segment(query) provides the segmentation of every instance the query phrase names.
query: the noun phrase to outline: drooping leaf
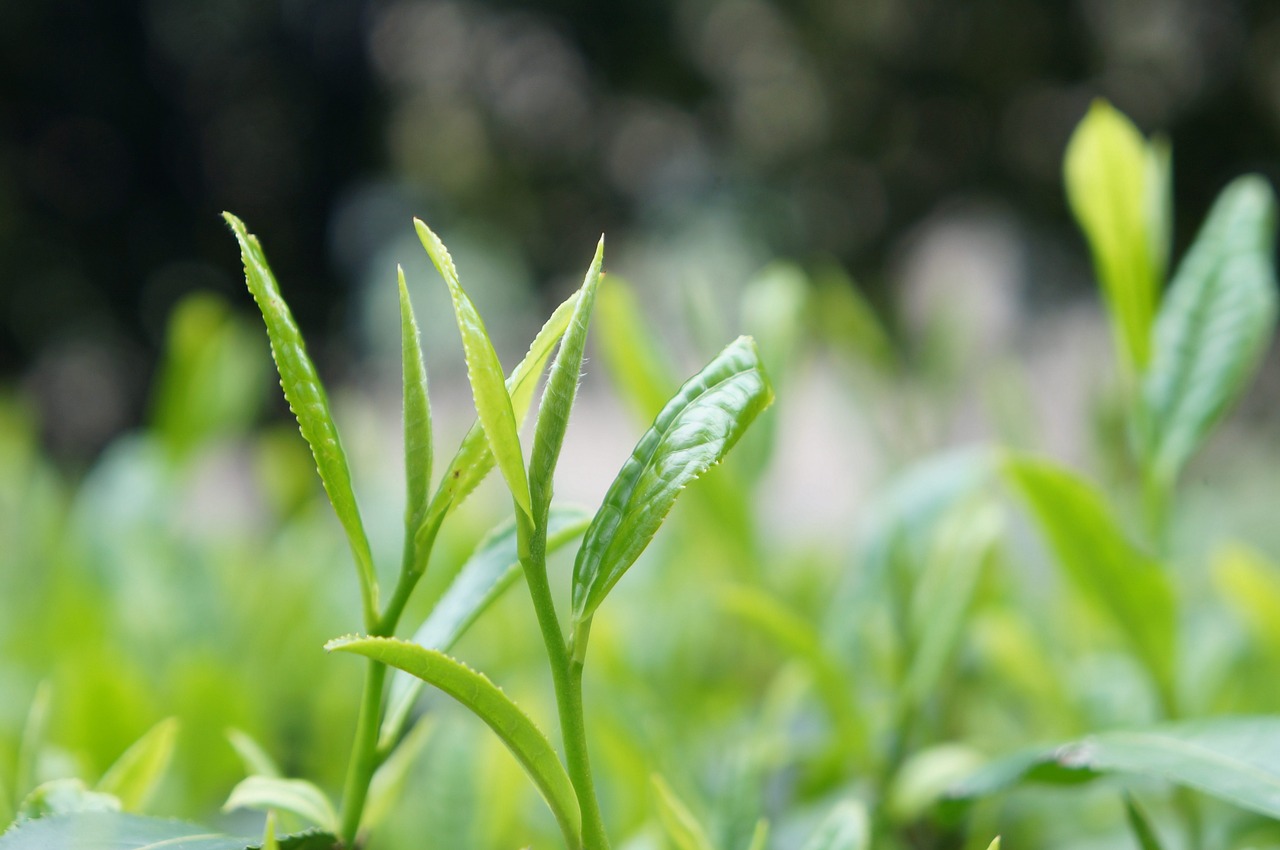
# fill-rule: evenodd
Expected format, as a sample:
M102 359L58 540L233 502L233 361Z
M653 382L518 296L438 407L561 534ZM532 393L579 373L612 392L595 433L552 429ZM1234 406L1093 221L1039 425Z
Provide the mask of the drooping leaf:
M121 801L114 795L89 789L82 780L75 778L61 778L42 783L34 789L22 800L17 812L17 821L23 821L86 812L117 812L121 810Z
M1095 101L1067 144L1064 167L1066 191L1070 206L1088 241L1111 320L1117 352L1132 373L1141 374L1150 357L1150 330L1161 282L1157 274L1159 265L1152 255L1154 219L1164 214L1150 206L1159 196L1148 185L1152 178L1151 155L1141 134L1127 118L1104 100Z
M166 772L171 761L179 726L177 718L168 718L160 722L145 734L118 758L102 777L97 786L96 790L118 797L125 811L139 811L145 807Z
M418 327L402 268L397 268L401 319L403 407L404 450L406 483L406 509L405 516L406 538L405 555L409 560L405 567L420 573L425 566L425 553L416 552L415 541L417 529L422 525L429 507L433 457L433 433L426 372Z
M328 832L337 833L339 824L337 812L326 794L312 783L299 779L287 779L263 776L249 776L235 786L224 806L224 810L247 808L262 810L278 810L292 813Z
M366 622L374 623L378 612L377 583L370 546L359 511L345 454L331 415L325 389L306 350L300 331L280 292L259 242L234 215L224 212L224 217L233 230L240 246L247 284L263 316L286 399L313 454L322 483L348 538L359 576Z
M514 520L499 526L482 540L413 637L412 642L430 649L447 651L484 610L518 579L520 573ZM423 685L422 679L398 670L392 678L387 711L380 734L379 747L384 751L394 744ZM548 513L546 550L549 555L581 535L590 521L590 514L579 507L555 507Z
M230 743L241 761L247 775L256 775L279 778L283 777L283 773L274 760L259 743L244 731L230 727L225 733Z
M1050 462L1026 456L1011 455L1004 464L1005 473L1025 501L1065 574L1085 595L1106 612L1156 678L1158 687L1169 688L1174 664L1175 600L1170 580L1159 564L1125 537L1102 493L1070 471Z
M448 286L463 344L476 410L490 447L516 504L527 515L532 516L528 482L511 397L505 383L500 362L477 309L461 287L453 260L439 238L423 222L415 219L415 225L421 242Z
M1231 717L1163 724L1145 729L1103 732L1063 745L1030 749L996 760L952 788L951 795L956 798L985 797L1026 781L1066 783L1087 781L1108 774L1159 779L1193 789L1239 807L1280 819L1280 717Z
M819 826L815 832L803 846L804 850L868 850L870 843L870 824L865 805L857 800L850 799L837 804Z
M1157 478L1168 486L1243 390L1266 349L1275 324L1276 288L1273 260L1276 214L1274 193L1263 177L1252 175L1239 178L1223 190L1171 284L1155 323L1153 358L1143 384L1146 424L1145 455Z
M0 850L160 850L262 850L261 840L232 837L212 832L205 827L173 820L145 817L132 814L103 812L87 812L32 820L18 825L0 837ZM314 830L278 838L279 850L334 850L337 841L333 835Z
M651 782L659 818L664 830L677 850L715 850L705 830L692 813L660 774L651 774Z
M367 799L361 820L361 831L369 831L379 825L394 809L402 795L411 770L435 730L434 718L426 717L419 720L400 743L377 769L371 781Z
M669 400L611 485L587 533L575 563L573 579L573 617L579 627L588 622L598 605L650 542L682 489L724 457L759 413L772 402L772 391L751 338L741 336L687 383Z
M1125 794L1125 801L1126 817L1140 850L1162 850L1162 846L1154 829L1149 819L1130 794Z
M552 500L553 477L579 383L587 333L603 263L604 240L601 236L594 257L581 288L578 302L549 374L539 410L529 468L529 483L535 524L544 522Z
M545 736L525 713L486 677L441 652L392 638L344 637L328 642L325 650L349 652L364 656L408 672L451 696L490 726L522 765L547 802L570 846L577 846L581 828L581 817L574 789L555 751Z

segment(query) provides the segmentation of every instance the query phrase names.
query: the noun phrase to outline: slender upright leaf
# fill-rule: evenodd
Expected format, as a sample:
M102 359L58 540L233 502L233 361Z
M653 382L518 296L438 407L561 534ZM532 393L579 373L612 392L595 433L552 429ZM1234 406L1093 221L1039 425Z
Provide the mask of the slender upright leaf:
M177 821L115 812L87 812L33 820L22 823L0 836L0 850L162 850L262 850L262 840L237 838L212 832L205 827ZM306 832L281 837L276 841L280 850L333 850L336 840L332 834L311 830Z
M1276 214L1275 195L1263 177L1253 175L1239 178L1223 190L1171 284L1155 324L1153 360L1142 386L1149 430L1145 443L1147 460L1157 477L1168 485L1242 391L1266 349L1275 324L1276 288L1273 260Z
M587 333L603 262L604 240L601 236L595 255L580 291L580 297L549 374L539 410L529 468L533 518L538 525L544 522L551 503L554 473L579 383Z
M125 811L139 811L145 807L168 768L176 742L179 725L176 718L168 718L157 724L129 748L105 773L97 785L97 790L118 797Z
M347 535L359 576L366 622L375 622L377 614L377 584L369 542L360 515L344 450L330 412L327 395L306 349L297 325L282 296L257 238L248 232L241 221L229 213L223 213L239 242L248 286L264 318L284 394L315 459L320 477L336 513Z
M345 637L328 642L325 649L359 654L406 671L441 690L461 703L492 728L521 764L545 798L571 847L578 844L581 827L581 817L574 789L556 753L545 736L527 715L486 677L443 653L393 638Z
M803 850L867 850L870 846L870 824L865 805L859 801L850 799L839 803L822 822L815 832L803 846Z
M685 804L675 793L661 775L655 773L651 777L659 818L664 830L677 850L715 850L705 830Z
M770 822L765 818L760 818L756 823L747 850L766 850L770 831Z
M1148 818L1130 794L1126 794L1124 799L1127 819L1140 850L1162 850L1162 846L1152 824Z
M584 625L615 583L645 549L683 488L725 456L759 412L771 403L773 395L751 338L741 336L679 390L662 410L612 484L586 535L575 564L573 580L573 616L579 626Z
M411 770L435 730L435 717L425 717L416 723L413 728L377 769L371 781L368 796L361 820L361 832L373 830L391 813L402 796Z
M650 422L663 407L678 385L678 377L656 341L659 337L643 321L644 312L631 288L622 280L611 274L598 299L599 349L614 386L642 422Z
M52 697L52 683L48 680L42 680L36 688L29 708L20 741L15 772L14 803L16 806L37 782L36 765L40 750L43 745Z
M1044 460L1014 455L1007 459L1004 471L1025 500L1063 571L1076 586L1108 614L1153 674L1162 690L1170 687L1174 660L1175 602L1170 580L1159 564L1132 543L1117 524L1103 495L1087 482L1066 469Z
M518 507L527 515L532 516L528 482L511 397L505 385L501 365L478 311L461 287L453 261L443 243L423 222L415 219L415 225L421 242L448 286L464 348L478 418L484 429L488 443Z
M425 566L424 554L415 551L415 536L426 515L429 505L433 455L433 433L427 382L427 374L423 359L419 331L402 269L397 268L401 321L404 447L406 483L406 556L409 560L407 567L420 572Z
M429 649L448 651L465 631L520 575L515 524L513 520L499 526L482 540L411 640ZM398 670L393 676L388 703L388 710L381 729L379 747L385 751L394 744L423 685L422 679ZM574 507L557 507L548 512L546 550L548 555L580 536L588 525L591 516L585 510Z
M1097 100L1074 133L1067 147L1064 169L1067 196L1073 212L1087 238L1108 308L1118 353L1132 372L1142 373L1150 356L1150 328L1161 282L1158 276L1159 264L1152 255L1153 218L1164 214L1149 207L1158 196L1148 185L1153 175L1150 152L1141 134L1128 119L1105 101Z
M326 794L312 783L299 779L286 779L262 776L250 776L235 785L223 809L250 808L264 810L277 810L289 812L329 832L338 833L339 822L337 812Z
M279 843L276 836L275 819L275 812L268 812L265 824L261 850L279 850Z
M244 731L230 727L225 733L230 743L241 761L247 775L258 775L278 778L283 777L283 773L274 760L259 743Z

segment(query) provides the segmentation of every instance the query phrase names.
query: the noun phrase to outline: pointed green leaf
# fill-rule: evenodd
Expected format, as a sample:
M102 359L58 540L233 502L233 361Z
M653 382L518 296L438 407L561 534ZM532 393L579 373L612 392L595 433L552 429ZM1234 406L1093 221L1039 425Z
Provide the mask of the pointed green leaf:
M1127 820L1141 850L1162 850L1162 846L1154 829L1148 818L1130 794L1125 794L1124 798Z
M512 519L500 525L483 539L455 577L452 583L412 638L412 642L433 650L448 651L468 627L520 576L515 523ZM385 751L394 744L423 685L422 679L398 670L393 677L388 700L388 710L380 732L379 748ZM547 520L546 550L549 555L581 535L590 521L590 514L583 509L572 507L556 507L550 511Z
M286 399L313 454L323 485L348 538L359 576L366 622L375 623L378 609L377 584L369 542L360 515L344 450L330 412L327 395L306 349L300 332L282 296L257 238L248 232L241 221L229 213L223 213L239 242L248 286L263 316Z
M804 850L868 850L870 843L870 826L866 808L860 801L850 799L839 803L824 820L815 832L803 846Z
M435 730L434 717L424 717L417 722L413 728L378 768L372 778L360 826L362 832L373 830L391 813L402 796L411 770Z
M406 481L406 511L405 515L407 567L417 572L425 569L425 554L415 551L416 531L423 523L429 506L433 456L433 433L426 372L421 346L419 331L402 269L397 267L401 318L403 405L404 450Z
M1175 601L1170 580L1159 564L1133 544L1119 527L1102 493L1070 471L1053 463L1029 457L1010 456L1005 463L1005 472L1027 504L1059 564L1070 580L1109 616L1165 690L1170 686L1174 661Z
M244 731L230 727L224 733L241 761L247 775L256 775L279 778L283 778L283 773L274 760L259 743Z
M654 791L660 821L667 835L678 850L715 850L705 830L685 804L675 793L660 774L651 774L651 783Z
M1067 196L1073 212L1088 241L1110 315L1117 351L1125 364L1134 372L1141 373L1148 363L1150 351L1150 328L1161 282L1157 275L1159 265L1152 255L1153 219L1163 214L1149 206L1160 196L1149 187L1153 173L1148 146L1139 131L1127 118L1105 101L1097 100L1070 138L1065 156L1064 171Z
M603 262L604 240L602 235L580 291L580 297L549 374L539 410L529 468L530 478L529 482L535 523L540 524L544 521L552 499L554 470L556 466L579 383L587 333Z
M1155 325L1153 361L1142 385L1149 433L1146 442L1147 461L1160 481L1171 486L1179 471L1239 395L1258 366L1274 329L1276 312L1276 286L1273 262L1276 211L1274 194L1264 178L1254 175L1237 179L1222 192L1170 286Z
M586 535L575 564L573 580L573 613L576 624L583 627L615 583L645 549L683 488L723 458L758 414L772 402L773 394L751 338L741 336L687 383L669 400L611 485Z
M476 410L490 447L518 507L527 515L532 516L528 482L511 397L505 385L501 365L478 311L460 285L453 261L443 243L423 222L415 219L415 225L421 242L449 288L457 323L462 339Z
M337 833L339 821L336 810L326 794L312 783L299 779L286 779L262 776L249 776L236 785L223 807L227 811L239 808L249 808L261 810L278 810L291 813L329 832Z
M1064 745L1035 748L998 759L951 789L953 798L985 797L1026 781L1069 783L1086 781L1108 774L1159 779L1188 787L1244 809L1280 819L1280 717L1230 717L1164 724L1145 729L1098 733Z
M988 846L987 850L1000 850L1001 844L1001 836L996 836Z
M135 850L262 850L263 844L258 840L232 837L212 832L205 827L179 821L112 812L85 812L38 819L22 823L0 836L0 850ZM278 838L278 850L333 850L337 840L333 835L314 830Z
M770 822L765 818L760 818L756 823L751 839L746 850L766 850L770 829Z
M443 653L393 638L345 637L328 642L325 650L355 653L401 669L436 687L461 703L490 727L517 758L546 800L570 846L577 846L581 828L581 817L574 789L556 753L545 736L525 713L486 677Z
M168 718L157 724L129 748L106 772L98 783L96 790L118 797L125 811L139 811L145 807L168 768L176 742L179 725L176 718Z

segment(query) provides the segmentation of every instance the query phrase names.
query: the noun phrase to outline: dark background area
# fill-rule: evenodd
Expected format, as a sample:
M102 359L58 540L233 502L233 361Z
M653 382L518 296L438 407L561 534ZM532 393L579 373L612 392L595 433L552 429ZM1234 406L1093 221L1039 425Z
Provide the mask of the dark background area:
M768 255L838 259L882 306L892 304L887 263L903 233L936 209L969 197L1005 204L1038 238L1083 256L1060 189L1060 161L1068 134L1094 96L1108 96L1143 128L1172 137L1180 245L1228 178L1249 169L1280 177L1280 4L1194 0L978 0L960 3L946 0L651 0L514 2L323 0L17 0L0 5L0 386L17 386L48 423L70 407L92 407L94 427L50 440L56 453L80 460L142 417L167 314L184 292L213 289L249 313L233 243L217 214L234 210L261 236L302 327L325 359L358 346L344 337L353 291L388 227L407 228L404 210L429 218L438 231L456 222L481 222L515 247L533 282L573 275L599 231L619 239L677 231L708 206L732 210L734 225Z

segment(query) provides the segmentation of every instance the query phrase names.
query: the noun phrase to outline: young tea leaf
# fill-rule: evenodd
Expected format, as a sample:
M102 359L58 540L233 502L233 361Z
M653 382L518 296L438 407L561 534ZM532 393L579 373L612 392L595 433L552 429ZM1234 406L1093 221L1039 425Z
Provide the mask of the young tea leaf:
M505 385L501 365L478 311L460 285L452 258L439 238L422 221L414 219L420 240L449 289L459 330L461 335L478 418L484 429L488 443L516 504L527 515L532 517L528 482L511 397Z
M725 456L757 415L771 403L773 394L751 338L741 336L687 383L669 400L611 485L587 533L575 563L573 579L573 617L578 627L583 627L615 583L645 549L683 488Z
M223 807L227 811L239 808L250 808L262 810L279 810L289 812L330 832L337 833L339 824L338 815L327 795L312 783L299 779L285 779L262 776L249 776L236 785Z
M412 642L430 649L448 651L465 630L520 576L515 523L508 520L486 536L455 577L452 583L413 637ZM379 748L386 752L394 744L423 685L422 679L398 670L393 676L388 701L388 709L380 732ZM549 555L580 536L590 522L590 514L583 509L570 507L557 507L548 512L546 550Z
M529 468L534 523L544 523L552 498L554 469L557 463L579 382L587 333L603 262L604 240L601 236L593 260L580 291L578 302L549 375L539 410Z
M847 800L838 804L823 821L809 840L803 846L804 850L867 850L870 846L870 825L865 805L856 800Z
M1164 486L1171 486L1180 470L1238 396L1258 366L1275 325L1276 287L1273 260L1276 214L1275 195L1263 177L1255 175L1238 178L1222 192L1172 282L1155 323L1153 360L1142 387L1148 431L1145 443L1146 461Z
M443 653L393 638L345 637L328 642L325 650L349 652L367 657L405 671L434 686L455 699L490 726L522 765L547 802L570 846L578 846L581 827L581 816L574 789L555 751L545 736L525 713L486 677Z
M324 487L348 538L359 577L366 623L375 623L378 611L377 583L370 546L360 515L344 450L330 412L327 395L306 349L299 329L279 290L259 242L234 215L224 212L224 217L233 230L240 247L248 286L263 316L285 396L311 449Z
M415 551L416 531L422 524L429 506L433 453L432 423L427 384L427 375L422 353L419 331L402 269L397 268L401 317L404 447L406 482L406 556L409 560L406 567L420 573L425 566L425 554Z
M169 718L157 724L129 748L106 772L98 783L96 790L118 797L125 811L138 811L145 807L168 768L171 761L179 726L177 718Z
M1063 169L1069 204L1088 241L1110 315L1118 354L1132 372L1139 374L1146 368L1150 353L1150 328L1161 282L1158 276L1159 264L1152 255L1154 220L1164 213L1149 207L1160 196L1147 186L1153 175L1150 152L1141 134L1127 118L1105 101L1097 100L1069 140Z
M0 836L0 850L149 850L161 848L168 850L262 850L264 844L259 840L232 837L212 832L205 827L173 820L154 818L116 812L84 812L29 821L16 826ZM333 850L336 840L332 834L312 830L277 838L278 850Z
M677 850L715 850L705 830L685 804L675 793L661 775L655 773L651 777L651 782L655 795L659 817L664 830Z

